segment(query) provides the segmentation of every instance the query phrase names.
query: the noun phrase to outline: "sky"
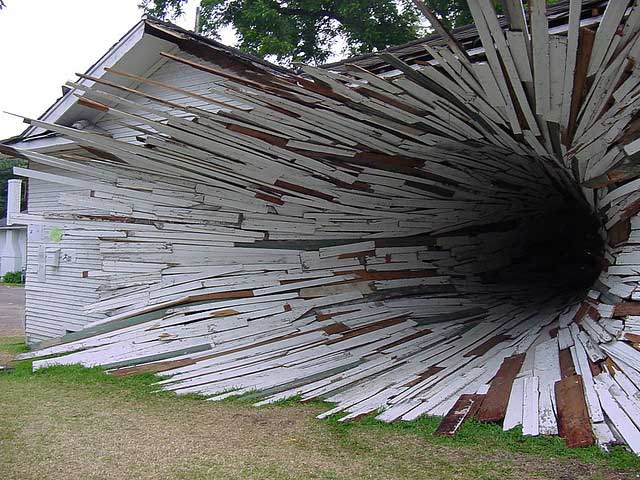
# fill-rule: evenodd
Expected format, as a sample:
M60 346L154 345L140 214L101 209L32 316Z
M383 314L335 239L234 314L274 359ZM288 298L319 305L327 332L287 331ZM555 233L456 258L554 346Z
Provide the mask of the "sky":
M27 127L21 120L1 112L7 111L29 117L37 118L62 94L61 87L67 81L76 79L75 72L84 72L130 29L140 20L142 13L137 6L140 0L3 0L7 8L0 10L0 140L19 134ZM183 27L193 30L197 0L190 0L186 7L184 16L175 22ZM224 32L221 40L226 43L234 43L233 32Z
M27 127L21 119L7 115L5 111L36 119L63 94L61 88L68 80L75 81L77 72L84 73L126 33L141 19L142 12L137 6L140 0L4 0L6 7L0 11L0 140L17 135ZM195 24L195 12L200 0L188 0L182 17L173 21L184 28L193 29ZM236 38L233 28L229 27L220 32L220 42L234 46ZM334 61L340 59L346 42L339 38L334 46L335 54L327 60Z

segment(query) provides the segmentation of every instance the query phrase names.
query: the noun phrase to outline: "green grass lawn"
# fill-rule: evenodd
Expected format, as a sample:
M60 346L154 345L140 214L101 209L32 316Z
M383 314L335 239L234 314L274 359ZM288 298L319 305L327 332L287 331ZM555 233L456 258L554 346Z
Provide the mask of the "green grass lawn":
M474 479L609 479L640 478L640 459L619 447L606 454L595 448L567 449L560 438L524 437L517 431L503 432L499 426L469 422L452 438L433 435L439 419L424 418L414 422L381 423L371 418L343 424L336 417L321 421L313 416L329 407L324 403L301 404L290 400L269 407L255 408L245 399L209 402L195 396L178 397L165 392L156 393L152 375L139 375L121 379L110 376L100 370L77 367L54 367L31 373L30 362L17 362L13 372L0 375L0 479L186 479ZM20 339L0 337L0 352L11 356L26 349Z

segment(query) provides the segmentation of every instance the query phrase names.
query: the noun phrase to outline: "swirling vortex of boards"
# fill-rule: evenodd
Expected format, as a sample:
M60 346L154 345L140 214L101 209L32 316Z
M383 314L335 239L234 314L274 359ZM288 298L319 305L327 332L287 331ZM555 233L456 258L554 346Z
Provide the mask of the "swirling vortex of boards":
M164 53L171 61L211 74L212 92L226 96L226 102L187 92L192 102L176 104L144 92L99 80L84 92L81 102L140 132L139 142L127 143L87 131L30 120L31 124L72 139L81 151L56 157L3 147L3 151L69 172L61 176L18 168L19 175L74 185L92 193L72 198L64 212L16 215L14 221L60 227L66 238L92 238L100 242L103 270L86 274L104 279L99 302L86 307L89 312L106 312L106 318L22 357L54 356L34 361L34 368L64 364L101 365L120 375L143 371L166 375L158 385L177 394L200 393L212 400L254 394L259 405L296 395L305 400L322 398L336 406L320 416L343 412L342 421L372 414L385 421L449 413L455 428L468 416L503 422L505 430L522 424L524 434L561 434L571 446L623 442L640 454L640 289L640 230L637 167L640 95L640 8L637 1L610 1L599 24L579 29L580 2L571 1L567 33L550 35L543 1L532 2L529 20L519 8L511 12L511 29L502 30L489 0L470 0L470 6L485 54L471 57L443 30L445 47L427 47L434 60L430 65L410 66L388 52L379 56L397 71L382 77L352 65L340 73L302 65L300 74L275 72L256 64L237 75L221 71L204 61ZM74 207L81 200L93 210Z

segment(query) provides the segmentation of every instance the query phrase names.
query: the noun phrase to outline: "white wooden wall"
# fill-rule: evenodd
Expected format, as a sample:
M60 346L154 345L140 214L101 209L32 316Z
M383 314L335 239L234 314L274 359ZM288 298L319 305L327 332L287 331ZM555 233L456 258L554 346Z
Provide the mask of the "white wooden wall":
M27 253L26 300L26 340L31 343L81 329L87 323L103 317L99 315L86 315L82 306L98 299L96 288L100 285L99 281L82 277L82 272L100 266L98 240L64 236L58 244L51 239L51 227L46 226L42 229L31 227L29 231ZM78 191L73 187L65 187L58 184L32 179L29 183L29 194L28 209L29 213L60 212L67 208L59 202L60 194ZM47 265L47 256L51 265L54 252L59 249L64 254L69 255L72 260L61 262L59 266ZM29 167L35 170L56 173L55 169L41 165L33 164Z
M37 231L29 236L27 254L26 303L26 336L28 344L51 338L56 338L70 331L77 331L87 324L104 317L103 313L87 313L83 307L99 300L98 289L103 281L97 278L82 278L83 271L102 269L98 239L63 236L59 244L50 239L51 228L45 226L42 232ZM152 79L223 101L228 100L224 96L216 93L216 86L212 79L212 75L174 62L166 62L151 75ZM32 178L29 183L28 212L34 214L68 212L70 207L60 202L61 195L81 191L74 187L68 187ZM147 84L136 85L138 90L176 103L195 106L209 110L217 110L212 104ZM110 119L96 121L96 125L118 139L134 142L140 133ZM46 265L48 257L50 264L57 249L72 260L61 261L59 266ZM51 173L58 173L54 168L31 164L30 169ZM143 106L152 102L133 95L131 99ZM180 52L182 57L206 64L202 59ZM145 112L121 106L122 110L137 114ZM73 211L82 210L73 206ZM45 274L40 273L44 268Z

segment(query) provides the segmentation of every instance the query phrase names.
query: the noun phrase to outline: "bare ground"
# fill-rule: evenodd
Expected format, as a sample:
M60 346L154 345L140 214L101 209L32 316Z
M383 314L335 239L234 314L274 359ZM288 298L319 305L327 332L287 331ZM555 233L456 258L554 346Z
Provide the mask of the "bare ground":
M77 384L36 375L19 380L7 374L0 378L0 471L4 480L57 479L316 479L575 479L637 479L637 474L574 460L487 449L482 445L443 446L411 433L371 428L346 429L313 418L321 409L317 406L277 406L258 409L249 405L234 403L214 403L201 400L156 396L140 398L135 392L91 383L79 389Z
M22 286L12 286L0 285L0 337L24 337L24 319L25 291ZM0 349L0 366L8 363L10 359L10 355Z
M22 286L12 286L0 285L0 336L20 336L24 335L24 317L25 291Z

